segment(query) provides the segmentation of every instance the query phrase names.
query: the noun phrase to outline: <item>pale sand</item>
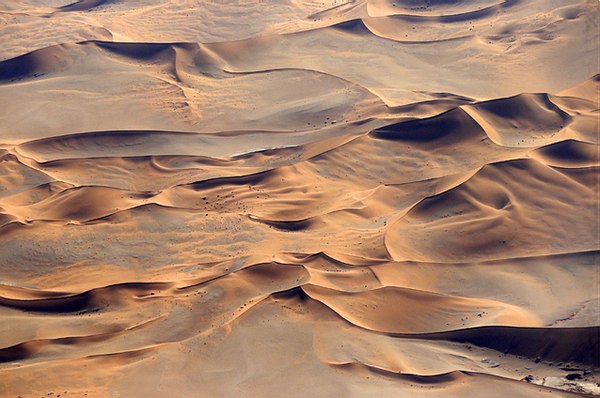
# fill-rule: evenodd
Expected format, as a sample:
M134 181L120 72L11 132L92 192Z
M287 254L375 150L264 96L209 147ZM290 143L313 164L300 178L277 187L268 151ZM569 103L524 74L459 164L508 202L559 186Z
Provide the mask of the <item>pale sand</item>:
M0 10L0 397L25 397L555 397L600 392L600 289L599 4L593 0L435 0L279 1L53 0L4 0Z

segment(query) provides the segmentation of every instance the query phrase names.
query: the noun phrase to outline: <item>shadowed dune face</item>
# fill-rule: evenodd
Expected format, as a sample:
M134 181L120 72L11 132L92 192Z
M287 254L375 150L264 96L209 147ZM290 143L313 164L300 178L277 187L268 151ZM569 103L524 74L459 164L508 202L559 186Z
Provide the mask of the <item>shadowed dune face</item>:
M0 396L257 397L548 397L599 394L600 169L599 126L598 3L590 0L393 0L321 1L7 0L0 5L0 229Z

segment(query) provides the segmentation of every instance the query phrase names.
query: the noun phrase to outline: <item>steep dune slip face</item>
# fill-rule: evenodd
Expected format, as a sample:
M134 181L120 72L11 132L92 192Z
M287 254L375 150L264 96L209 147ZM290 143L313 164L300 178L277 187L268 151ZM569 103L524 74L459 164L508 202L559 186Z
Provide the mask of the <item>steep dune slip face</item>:
M600 9L596 0L323 0L319 1L9 0L0 3L0 297L0 397L514 397L562 397L600 395L600 51Z

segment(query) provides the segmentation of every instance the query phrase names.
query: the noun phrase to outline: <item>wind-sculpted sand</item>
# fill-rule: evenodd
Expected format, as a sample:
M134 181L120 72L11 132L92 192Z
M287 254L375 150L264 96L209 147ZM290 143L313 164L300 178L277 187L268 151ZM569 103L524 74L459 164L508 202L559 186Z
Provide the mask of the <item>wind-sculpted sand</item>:
M600 146L599 5L595 0L435 0L277 1L7 0L0 8L0 397L560 397L600 393Z

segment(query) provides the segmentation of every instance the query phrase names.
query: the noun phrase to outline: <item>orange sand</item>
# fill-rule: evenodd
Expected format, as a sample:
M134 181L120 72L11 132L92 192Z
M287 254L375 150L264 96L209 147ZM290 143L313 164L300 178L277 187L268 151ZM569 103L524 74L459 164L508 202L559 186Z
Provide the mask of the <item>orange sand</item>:
M182 0L4 0L0 12L0 397L554 397L599 392L600 287L599 4L596 0L364 0L204 1Z

